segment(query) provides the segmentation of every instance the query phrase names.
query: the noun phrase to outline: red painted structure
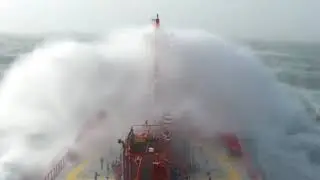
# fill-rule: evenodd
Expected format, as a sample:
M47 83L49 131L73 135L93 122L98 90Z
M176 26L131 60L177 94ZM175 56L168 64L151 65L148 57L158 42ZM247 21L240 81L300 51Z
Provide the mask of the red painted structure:
M224 133L220 135L221 140L226 149L228 150L230 155L233 156L242 156L243 152L240 142L240 141L237 136L233 133Z
M120 180L123 175L123 180L174 180L179 178L177 177L187 177L188 167L186 164L189 160L183 160L181 155L175 154L172 147L172 143L170 133L167 129L160 125L152 125L144 124L146 125L136 126L132 127L125 140L121 140L117 141L122 145L121 161L116 161L112 165L116 180Z

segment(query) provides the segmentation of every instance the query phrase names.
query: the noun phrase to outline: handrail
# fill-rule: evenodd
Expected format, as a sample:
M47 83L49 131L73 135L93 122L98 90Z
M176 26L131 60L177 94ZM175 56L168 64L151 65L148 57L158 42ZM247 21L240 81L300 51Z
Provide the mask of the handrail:
M45 180L54 180L58 177L65 167L67 163L68 154L67 156L68 151L67 149L64 153L64 154L58 162L54 164L52 168L49 172L45 174L44 179ZM87 128L87 125L93 120L91 119L89 120L88 120L84 123L82 128L78 134L75 140L75 142L79 141L83 135L83 132L85 132ZM97 119L101 119L105 118L106 117L105 112L99 111L98 114ZM92 119L95 120L97 120L96 119Z
M56 165L55 163L55 166L45 175L44 180L53 180L57 178L60 173L61 173L65 166L66 165L65 156L63 156L61 160L60 159Z
M150 127L148 126L155 127L159 127L162 125L154 124L146 124L148 125L145 124L141 125L143 124L139 125L133 125L130 127Z

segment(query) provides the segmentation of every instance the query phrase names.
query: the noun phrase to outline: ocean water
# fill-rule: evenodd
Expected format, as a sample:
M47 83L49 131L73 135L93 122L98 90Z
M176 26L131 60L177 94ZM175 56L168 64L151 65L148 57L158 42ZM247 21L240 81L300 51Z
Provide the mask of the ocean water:
M276 161L280 164L291 162L291 165L287 166L287 171L274 165L275 172L284 172L295 171L296 169L295 164L301 164L303 163L295 158L298 156L305 158L309 161L312 167L306 168L302 167L299 169L307 169L303 175L294 173L295 175L289 178L292 179L317 179L315 173L319 168L320 148L318 138L319 138L318 127L318 123L317 119L319 115L320 95L319 87L320 67L319 54L320 43L294 42L279 42L247 41L246 43L254 52L268 69L276 76L277 80L291 97L298 100L301 104L301 108L308 116L299 120L300 121L308 121L313 122L308 126L313 126L314 128L298 125L292 129L292 132L287 132L288 136L297 137L291 139L292 144L284 149L285 154L288 154L287 160L282 160ZM268 179L288 179L288 176L285 175L281 177L269 173ZM264 161L260 161L259 164L264 164L267 160L265 159Z
M178 111L188 109L197 120L194 124L198 125L204 132L209 133L212 129L219 130L233 123L247 131L252 131L251 135L252 143L247 147L254 157L257 164L263 171L267 180L316 180L320 171L320 143L319 139L320 131L317 126L316 119L320 102L320 85L318 81L320 77L319 44L283 42L244 41L236 47L232 43L211 35L195 32L181 32L168 35L159 50L164 60L163 65L168 82L163 87L171 87L166 93L172 96L162 98L162 105L168 107L183 107ZM9 174L0 177L8 177L12 180L28 177L28 172L38 172L46 169L33 166L46 166L53 157L49 156L57 153L63 146L72 142L84 122L102 109L110 112L107 117L113 120L103 124L92 132L86 142L74 148L82 148L93 154L98 152L88 150L87 146L93 146L100 151L106 150L101 139L106 138L111 141L122 135L122 128L126 131L128 127L122 124L131 124L142 118L148 117L146 100L148 94L145 90L149 80L145 74L150 73L150 57L140 55L151 49L136 48L146 46L143 41L150 32L146 30L129 30L130 32L115 33L105 42L104 37L96 38L84 37L61 38L44 36L0 36L0 52L1 72L5 77L0 88L0 123L0 163L0 172ZM17 176L9 175L16 171Z
M319 77L320 71L319 53L320 43L291 42L254 42L246 42L255 52L261 59L263 63L275 73L279 82L284 84L291 90L295 92L299 96L301 101L305 106L306 109L310 114L313 118L318 112L320 100L319 92L320 86Z

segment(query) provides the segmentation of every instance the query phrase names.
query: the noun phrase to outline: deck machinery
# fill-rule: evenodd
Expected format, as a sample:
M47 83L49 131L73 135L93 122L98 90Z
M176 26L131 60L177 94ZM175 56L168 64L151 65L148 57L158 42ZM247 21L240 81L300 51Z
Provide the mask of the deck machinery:
M192 172L192 156L190 153L190 146L187 140L180 139L179 148L176 143L172 141L173 136L168 129L159 124L154 124L152 125L147 124L139 126L133 126L127 136L124 140L118 140L122 147L122 152L118 161L116 161L111 165L115 173L116 180L173 180L183 178L188 178L188 172Z

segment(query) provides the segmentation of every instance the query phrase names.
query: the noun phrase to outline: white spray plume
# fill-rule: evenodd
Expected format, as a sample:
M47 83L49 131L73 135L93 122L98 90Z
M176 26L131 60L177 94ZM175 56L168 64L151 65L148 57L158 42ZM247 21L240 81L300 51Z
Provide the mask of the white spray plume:
M98 113L104 110L107 114L107 123L99 123L100 127L86 135L85 139L91 139L75 145L75 148L86 142L85 148L81 148L82 152L90 151L93 155L95 151L102 152L101 148L89 149L90 145L102 144L92 140L103 135L107 134L114 143L116 143L116 139L111 139L121 136L121 127L126 127L137 119L144 119L144 97L148 88L144 88L147 58L136 52L138 42L134 40L132 45L118 46L118 41L114 40L108 44L104 42L89 44L69 41L61 42L47 42L40 46L32 52L16 60L2 81L0 94L1 140L1 147L0 166L2 179L6 177L12 179L22 179L26 173L29 177L29 171L36 171L37 175L42 174L53 157L64 147L72 144L78 132L84 123L91 119L95 119ZM117 37L121 41L121 36ZM105 147L108 144L106 140Z
M5 76L1 86L0 99L1 136L0 141L0 179L27 179L26 175L34 179L43 172L53 157L66 145L72 145L71 149L83 158L90 158L90 155L106 153L116 140L127 132L131 124L142 122L150 118L150 85L152 81L154 56L159 64L159 77L157 93L157 111L169 111L176 116L185 116L180 121L197 128L202 136L211 136L215 133L223 131L236 131L258 140L255 146L259 151L255 158L262 159L275 152L280 162L283 154L278 140L287 138L287 127L297 122L292 119L299 108L298 104L290 101L278 88L274 78L269 75L255 57L248 52L233 46L207 33L196 31L184 31L160 32L156 39L150 28L140 30L129 30L112 33L106 41L91 43L82 43L69 41L61 42L49 42L40 46L31 53L18 59ZM274 161L269 161L263 166L273 174L278 173L278 177L284 177L289 172L279 173L270 168L277 165ZM91 124L77 143L73 142L81 128L89 120ZM99 121L96 116L101 112L106 112L105 117ZM152 49L157 39L156 55ZM289 164L280 164L279 170ZM302 169L295 174L304 174Z

